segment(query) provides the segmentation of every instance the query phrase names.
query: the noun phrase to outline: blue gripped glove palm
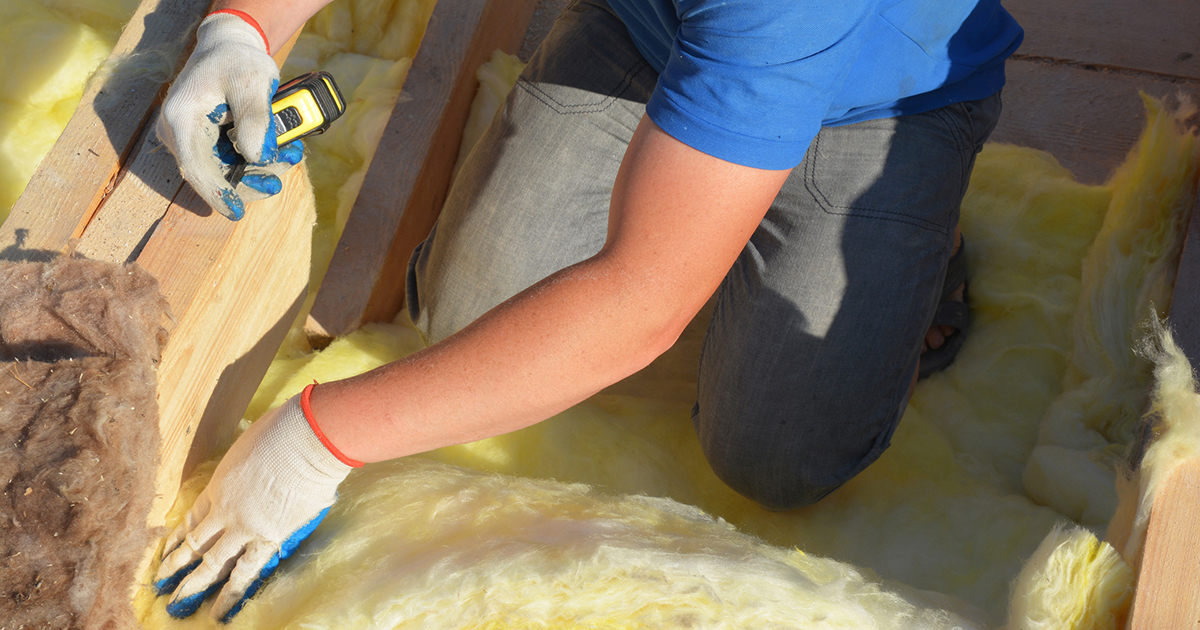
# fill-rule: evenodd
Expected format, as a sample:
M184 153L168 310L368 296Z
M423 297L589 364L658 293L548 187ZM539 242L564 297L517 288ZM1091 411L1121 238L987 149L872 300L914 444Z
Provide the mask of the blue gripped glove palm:
M244 216L244 204L274 195L283 188L278 175L303 159L303 145L297 141L278 148L271 109L271 100L279 83L278 67L270 55L266 38L252 17L239 11L218 11L206 17L198 27L196 47L167 94L156 127L157 136L175 157L184 177L209 205L232 221ZM237 163L239 150L247 163L244 174L236 187L229 183L230 172ZM237 129L237 152L220 128L233 120Z
M311 387L260 418L233 445L217 467L212 478L180 525L168 538L154 586L160 595L173 593L166 611L178 619L192 615L209 596L220 590L212 608L213 617L225 622L232 618L272 572L315 529L335 501L338 486L352 468L363 464L345 457L324 439L307 408Z

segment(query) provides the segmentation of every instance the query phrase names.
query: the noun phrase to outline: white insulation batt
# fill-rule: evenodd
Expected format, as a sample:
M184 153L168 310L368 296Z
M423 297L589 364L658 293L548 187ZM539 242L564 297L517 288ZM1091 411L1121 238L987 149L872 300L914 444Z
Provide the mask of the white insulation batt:
M877 463L816 506L788 514L768 513L730 491L708 470L692 432L689 401L676 395L600 395L525 431L362 469L350 476L330 517L231 624L230 628L639 628L643 627L834 628L1120 628L1129 608L1132 572L1112 547L1098 540L1117 504L1114 471L1154 391L1154 421L1180 436L1199 421L1190 367L1151 318L1168 312L1178 250L1195 197L1198 158L1195 134L1177 122L1188 116L1148 99L1146 130L1122 167L1103 185L1081 185L1047 153L993 143L980 155L961 215L971 268L973 328L955 365L920 384L889 450ZM319 67L331 71L353 101L346 117L308 147L320 218L314 241L314 284L318 282L431 10L429 3L339 0L309 25L284 71L285 77ZM282 348L246 416L251 421L307 384L356 374L419 349L417 334L404 319L365 327L314 354L295 330ZM72 76L74 94L116 36L115 14L132 12L131 2L103 9L99 0L64 3L7 0L0 60L8 68L34 30L78 32L81 43L59 45L100 50L71 68L42 65L36 76ZM32 129L22 123L71 106L12 103L6 90L0 104L0 196L6 208L28 177L10 163L35 164L50 144L14 141ZM699 325L659 362L679 368L647 372L637 392L679 391L654 375L688 373ZM216 627L204 610L186 622L166 618L163 601L144 591L136 604L147 628ZM1163 438L1163 455L1147 456L1146 465L1163 471L1195 448ZM174 515L180 516L205 481L203 474L188 482ZM497 57L494 75L513 76L514 61ZM1160 475L1142 473L1149 506Z

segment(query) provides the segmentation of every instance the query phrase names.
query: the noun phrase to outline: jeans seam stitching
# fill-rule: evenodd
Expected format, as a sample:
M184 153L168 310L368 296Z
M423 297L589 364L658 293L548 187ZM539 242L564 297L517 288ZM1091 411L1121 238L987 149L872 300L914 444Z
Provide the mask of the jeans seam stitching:
M960 200L965 195L969 174L969 161L975 150L975 145L971 138L965 138L962 130L957 127L943 109L935 110L939 119L955 137L960 158L960 165L961 173L958 192ZM961 111L974 135L974 124L970 113L963 102L959 102L954 105Z
M851 217L856 216L867 218L892 221L940 233L944 232L945 228L932 222L922 220L907 214L876 209L872 207L835 204L829 201L817 184L815 174L816 157L819 152L820 136L819 132L814 139L810 159L805 159L805 188L826 214ZM852 215L850 211L858 211L860 214ZM841 212L836 210L846 210Z
M559 113L567 114L584 113L598 113L608 109L624 94L632 87L633 77L649 64L644 60L639 60L628 70L622 78L611 90L598 101L594 103L569 104L561 102L539 87L538 84L523 78L519 78L516 85L537 100Z

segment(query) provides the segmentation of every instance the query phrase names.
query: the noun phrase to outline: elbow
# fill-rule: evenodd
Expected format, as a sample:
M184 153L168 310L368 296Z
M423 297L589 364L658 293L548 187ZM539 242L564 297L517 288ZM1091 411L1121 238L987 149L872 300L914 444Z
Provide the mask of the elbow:
M674 346L698 311L694 309L674 309L653 318L647 318L642 320L641 334L637 335L637 341L634 345L632 361L634 367L633 371L637 371L645 367Z
M617 334L608 338L618 342L626 362L623 378L645 367L674 346L693 319L701 310L715 289L700 282L656 270L652 265L632 264L613 256L604 256L609 251L605 250L590 262L598 265L605 273L596 273L593 277L613 280L604 293L611 299L606 307L609 331Z

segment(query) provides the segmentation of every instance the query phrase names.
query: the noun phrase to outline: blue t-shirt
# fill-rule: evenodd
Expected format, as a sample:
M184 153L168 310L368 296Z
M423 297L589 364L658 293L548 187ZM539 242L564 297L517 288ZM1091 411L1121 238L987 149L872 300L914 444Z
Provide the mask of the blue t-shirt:
M798 165L820 127L927 111L956 102L980 99L999 91L1004 82L1004 61L1020 44L1024 32L997 0L844 0L817 3L810 0L608 0L614 11L625 23L639 51L661 74L646 111L657 125L685 144L721 159L757 168L786 169Z

